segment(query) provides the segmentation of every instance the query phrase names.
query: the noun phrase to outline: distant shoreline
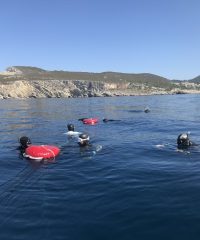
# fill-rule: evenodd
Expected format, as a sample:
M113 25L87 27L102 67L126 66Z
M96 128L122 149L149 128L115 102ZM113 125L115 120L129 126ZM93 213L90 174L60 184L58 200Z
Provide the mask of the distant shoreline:
M165 89L155 88L153 90L148 88L142 89L125 89L125 86L121 87L118 85L114 87L112 83L112 86L101 84L97 82L92 82L78 80L74 81L62 81L58 80L44 81L39 80L37 81L12 81L6 84L0 86L0 99L17 99L40 98L75 98L98 97L103 97L126 96L139 96L162 95L189 94L199 94L200 91L194 90L187 90L173 89L170 91L166 91Z
M143 74L131 74L110 72L98 73L91 73L56 71L48 71L34 67L19 67L9 67L6 72L0 73L0 99L8 99L45 98L72 98L95 97L131 96L152 95L196 94L200 94L200 85L198 82L186 81L172 81L162 77L152 74L145 73Z

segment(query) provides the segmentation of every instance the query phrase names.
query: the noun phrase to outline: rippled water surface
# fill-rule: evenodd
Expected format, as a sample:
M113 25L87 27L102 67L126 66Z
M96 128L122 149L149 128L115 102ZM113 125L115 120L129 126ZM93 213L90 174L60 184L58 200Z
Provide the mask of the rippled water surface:
M191 132L190 138L196 143L200 143L200 95L176 95L172 96L149 96L127 97L71 99L40 99L18 100L0 100L0 146L0 239L36 240L40 239L57 240L73 240L140 239L199 239L200 233L200 146L185 152L176 152L176 137L183 132ZM29 136L34 144L47 144L56 145L61 148L61 154L51 163L41 163L21 158L17 149L18 145L18 138L23 135ZM65 134L67 123L74 123L77 131L86 132L90 135L92 147L88 149L80 149L75 141L69 140ZM78 119L84 117L98 117L100 121L96 126L83 125ZM122 121L105 123L101 120L105 117ZM146 106L150 106L151 112L145 114L143 110Z

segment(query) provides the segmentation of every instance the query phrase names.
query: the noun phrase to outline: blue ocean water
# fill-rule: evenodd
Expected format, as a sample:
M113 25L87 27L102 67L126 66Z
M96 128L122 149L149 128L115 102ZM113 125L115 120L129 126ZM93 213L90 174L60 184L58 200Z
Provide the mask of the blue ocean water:
M117 240L170 239L199 239L200 235L200 147L196 147L188 151L178 152L176 148L176 137L183 132L190 132L190 137L193 142L200 143L200 95L170 95L168 96L150 96L72 99L48 99L4 100L0 101L0 147L0 239L33 240L43 239L54 240L92 240L113 239ZM18 145L18 138L24 135L29 136L34 144L50 144L60 146L61 154L51 163L41 163L21 158L17 149ZM73 123L77 131L86 132L90 135L92 147L88 149L80 149L76 142L68 139L65 134L67 123ZM93 126L85 125L77 119L84 117L99 117L99 124ZM102 118L110 118L122 121L103 123ZM152 110L148 113L143 113L146 106Z

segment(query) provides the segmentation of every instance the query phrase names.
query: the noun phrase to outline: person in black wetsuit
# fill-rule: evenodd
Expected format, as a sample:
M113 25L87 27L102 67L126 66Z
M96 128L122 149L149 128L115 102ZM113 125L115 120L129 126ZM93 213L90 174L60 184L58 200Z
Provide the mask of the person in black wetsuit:
M23 153L24 153L27 147L31 145L31 141L30 138L29 138L25 136L24 136L19 139L20 147L19 145L18 150L22 151L20 152Z
M68 131L73 131L74 133L75 128L73 124L69 124L67 125Z
M19 140L20 146L16 149L19 150L20 154L19 152L19 156L22 160L23 159L25 152L26 148L30 146L31 145L31 141L28 137L24 136L22 136Z
M149 113L150 111L150 110L147 106L144 110L145 113Z
M79 135L78 139L78 143L80 147L91 146L90 141L88 140L90 140L89 136L85 133L83 133Z
M88 134L84 133L83 133L79 135L78 142L80 149L80 153L82 157L91 159L92 158L100 151L101 151L102 147L101 145L96 145L92 143L91 145L90 140L90 138Z
M113 121L111 122L115 121L119 121L121 120L117 120L104 118L103 121L103 122L107 123L105 122L110 122Z
M193 146L197 146L197 144L193 143L189 138L189 134L187 133L183 133L179 135L177 139L177 147L180 149L187 149L189 147Z

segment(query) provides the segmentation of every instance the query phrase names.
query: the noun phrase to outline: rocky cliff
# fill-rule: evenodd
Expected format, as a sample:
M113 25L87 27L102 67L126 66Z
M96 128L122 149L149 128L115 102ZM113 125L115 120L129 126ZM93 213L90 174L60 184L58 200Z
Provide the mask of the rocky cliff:
M178 81L174 82L158 76L150 74L134 74L114 73L110 72L104 73L79 73L59 71L54 71L50 72L42 69L31 67L9 67L6 72L0 73L0 99L15 98L56 98L79 97L117 96L143 95L160 94L170 94L193 93L200 93L200 85L197 83L191 83L187 81L182 82Z

